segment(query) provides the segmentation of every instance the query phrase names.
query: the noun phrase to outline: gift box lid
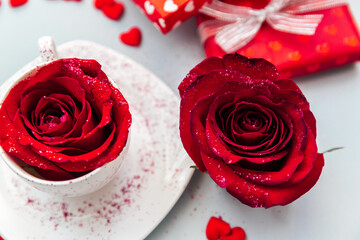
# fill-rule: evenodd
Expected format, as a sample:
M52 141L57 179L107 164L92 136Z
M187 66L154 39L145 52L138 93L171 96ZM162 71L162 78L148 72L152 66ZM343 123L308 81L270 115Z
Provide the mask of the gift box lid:
M189 18L197 13L199 8L201 8L208 0L133 0L140 8L144 13L154 24L159 30L165 34L178 26L183 22Z
M263 58L273 63L278 69L282 78L293 78L345 65L360 60L360 34L349 8L345 1L341 0L295 0L286 2L287 6L274 11L272 17L286 16L292 25L284 29L278 28L280 26L266 20L259 21L257 26L245 26L255 21L237 22L232 26L225 24L218 28L216 18L205 13L198 16L200 37L204 44L206 56L222 56L228 53L236 52L250 58ZM265 0L252 2L246 1L245 7L261 10L267 4ZM220 2L236 6L244 6L233 0L224 0ZM234 12L234 7L225 6L224 10L217 7L217 11ZM244 30L252 30L257 29L252 38L246 39L242 36L251 36ZM302 31L313 30L313 34L305 34L293 31L298 28ZM286 26L283 18L280 27ZM203 13L208 4L199 11ZM211 4L217 4L218 0L214 0ZM308 23L312 17L315 22ZM257 10L251 10L252 15ZM270 2L280 2L277 0L273 0ZM255 20L260 19L255 15ZM248 16L250 20L254 16ZM209 30L209 26L214 28Z

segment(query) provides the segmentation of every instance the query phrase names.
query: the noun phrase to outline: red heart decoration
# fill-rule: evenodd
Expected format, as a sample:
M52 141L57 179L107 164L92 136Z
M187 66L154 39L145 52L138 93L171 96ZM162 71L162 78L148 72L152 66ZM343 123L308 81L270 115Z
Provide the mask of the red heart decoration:
M119 39L125 44L132 46L139 46L141 41L141 32L139 28L137 27L133 27L128 30L130 31L125 32L120 34Z
M25 4L25 2L26 4L28 0L10 0L9 3L11 7L17 7Z
M122 2L112 2L111 4L107 5L103 5L101 9L104 14L109 18L113 20L117 20L121 17L122 13L123 15L124 7Z
M231 229L229 224L222 220L221 218L211 217L206 228L206 235L208 239L209 240L215 240L219 239L219 237L224 235L228 235L231 233Z
M107 5L110 5L114 3L116 1L112 0L94 0L94 5L97 9L101 9L103 7Z
M246 235L244 230L240 227L235 227L231 229L231 233L229 235L223 236L225 235L221 236L220 235L220 240L245 240Z

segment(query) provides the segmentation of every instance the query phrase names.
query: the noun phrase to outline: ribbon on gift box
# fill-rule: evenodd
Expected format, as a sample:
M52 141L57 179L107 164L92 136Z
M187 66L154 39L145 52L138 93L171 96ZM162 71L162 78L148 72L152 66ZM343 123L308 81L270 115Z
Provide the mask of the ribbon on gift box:
M271 0L265 8L261 9L256 9L224 3L219 0L213 0L212 2L204 5L198 12L214 18L203 22L199 25L199 32L202 43L210 37L215 36L214 40L225 52L230 53L235 51L241 48L250 42L254 38L264 22L266 22L273 28L279 31L301 35L314 35L318 26L322 19L323 14L306 14L306 13L330 8L346 4L346 0Z

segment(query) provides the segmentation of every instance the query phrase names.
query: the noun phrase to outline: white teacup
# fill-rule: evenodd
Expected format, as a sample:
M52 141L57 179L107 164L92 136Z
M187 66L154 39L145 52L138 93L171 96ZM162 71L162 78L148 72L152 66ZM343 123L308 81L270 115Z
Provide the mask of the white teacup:
M130 136L130 132L125 146L119 156L114 160L82 176L72 179L60 181L52 181L39 178L27 172L19 165L0 147L0 156L13 172L32 186L41 191L61 197L76 197L91 193L101 188L108 183L114 178L126 156L129 148ZM6 84L5 91L0 92L0 102L2 103L8 94L12 87L16 85L20 81L35 74L38 69L52 61L57 59L56 49L52 39L48 37L39 38L39 42L41 58L44 63L30 69L26 72L16 78L12 78L13 81L4 83ZM114 83L110 78L109 80L114 84Z

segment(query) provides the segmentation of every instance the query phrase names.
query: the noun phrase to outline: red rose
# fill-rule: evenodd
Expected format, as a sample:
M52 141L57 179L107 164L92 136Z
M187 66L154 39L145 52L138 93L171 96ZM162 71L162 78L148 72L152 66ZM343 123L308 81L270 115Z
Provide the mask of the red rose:
M287 204L298 198L306 192L317 182L324 164L323 154L317 154L316 135L316 121L309 108L309 104L301 91L292 80L279 80L277 69L270 63L262 59L248 59L237 54L225 56L221 59L213 57L205 60L190 71L179 87L181 97L180 118L180 134L184 147L197 166L202 171L207 171L212 179L221 187L225 187L227 191L242 202L252 207L268 207Z
M111 84L103 71L100 64L94 60L68 59L61 59L42 67L32 76L22 80L12 88L2 105L0 111L1 122L0 127L0 143L4 150L18 161L33 166L48 179L68 179L85 172L95 169L114 159L119 155L126 143L131 120L128 104L120 92Z

